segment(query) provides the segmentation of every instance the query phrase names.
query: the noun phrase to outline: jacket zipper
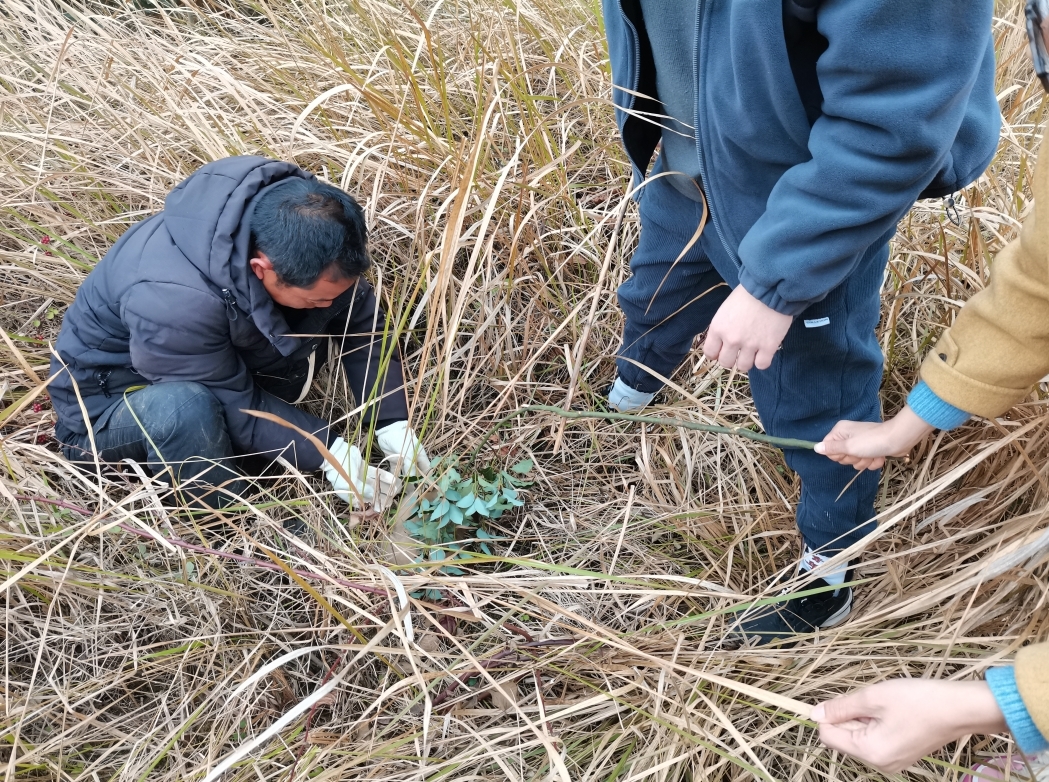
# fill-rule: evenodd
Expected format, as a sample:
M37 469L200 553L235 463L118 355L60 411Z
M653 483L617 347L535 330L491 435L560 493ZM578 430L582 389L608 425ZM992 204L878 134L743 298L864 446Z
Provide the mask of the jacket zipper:
M696 28L694 37L696 50L693 59L693 79L695 94L694 132L696 153L698 161L701 181L701 187L709 209L709 220L713 224L718 237L737 270L741 270L742 266L737 253L732 251L727 242L719 222L715 215L714 203L711 198L704 158L702 153L700 108L702 100L699 77L699 62L701 46L700 36L704 9L703 0L697 0Z
M635 102L640 79L640 43L639 36L635 27L632 22L623 9L622 0L617 0L617 5L621 16L630 30L634 44L632 61L633 69L631 84L631 93L628 97L628 105L624 108L631 110Z
M235 321L238 319L237 304L236 300L231 290L224 288L221 291L222 297L225 304L226 314L230 321Z
M112 373L112 369L98 370L96 374L97 383L105 398L111 398L112 394L109 389L108 386L109 379Z

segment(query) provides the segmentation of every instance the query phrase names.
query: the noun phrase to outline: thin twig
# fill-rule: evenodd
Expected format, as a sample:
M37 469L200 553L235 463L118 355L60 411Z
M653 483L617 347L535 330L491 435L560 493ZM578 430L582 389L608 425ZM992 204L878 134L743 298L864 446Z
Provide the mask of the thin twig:
M502 418L486 432L476 447L470 452L467 461L472 464L481 450L495 433L516 418L527 413L542 412L553 414L570 420L587 419L626 421L665 426L671 426L709 433L733 435L761 442L783 449L801 449L814 450L816 443L806 440L778 437L750 430L740 426L727 426L697 423L678 419L610 412L565 410L552 405L528 405L517 409Z

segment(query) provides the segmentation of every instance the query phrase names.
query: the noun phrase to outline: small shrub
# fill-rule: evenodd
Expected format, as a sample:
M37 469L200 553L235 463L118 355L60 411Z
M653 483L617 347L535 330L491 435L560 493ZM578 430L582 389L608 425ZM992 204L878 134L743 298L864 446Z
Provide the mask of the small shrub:
M534 465L531 459L522 460L506 470L497 471L491 466L474 471L466 470L457 455L436 459L430 475L434 476L426 494L414 507L403 526L410 535L428 548L426 553L417 558L417 562L444 563L439 572L460 576L464 572L452 563L470 559L471 555L466 546L475 539L481 551L489 555L493 554L487 542L495 537L482 527L484 519L499 519L507 510L524 505L519 490L532 484L527 477ZM427 596L437 598L439 590L427 590Z

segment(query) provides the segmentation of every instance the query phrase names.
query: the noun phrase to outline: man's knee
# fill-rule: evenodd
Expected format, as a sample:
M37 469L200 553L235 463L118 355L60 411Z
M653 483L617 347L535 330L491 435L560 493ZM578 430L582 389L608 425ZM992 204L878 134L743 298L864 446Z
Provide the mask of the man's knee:
M145 412L153 419L152 425L145 425L150 435L158 441L168 441L190 432L211 432L225 436L226 428L224 413L221 403L206 386L195 382L173 382L152 385ZM133 412L139 411L134 394L127 400Z

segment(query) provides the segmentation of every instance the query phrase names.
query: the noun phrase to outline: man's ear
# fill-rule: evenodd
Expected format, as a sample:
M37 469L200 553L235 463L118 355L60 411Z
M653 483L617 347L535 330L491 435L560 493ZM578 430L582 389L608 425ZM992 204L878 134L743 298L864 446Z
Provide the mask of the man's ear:
M252 257L249 261L249 265L259 280L263 280L266 271L273 271L273 265L269 258L262 252L257 252L255 257Z

